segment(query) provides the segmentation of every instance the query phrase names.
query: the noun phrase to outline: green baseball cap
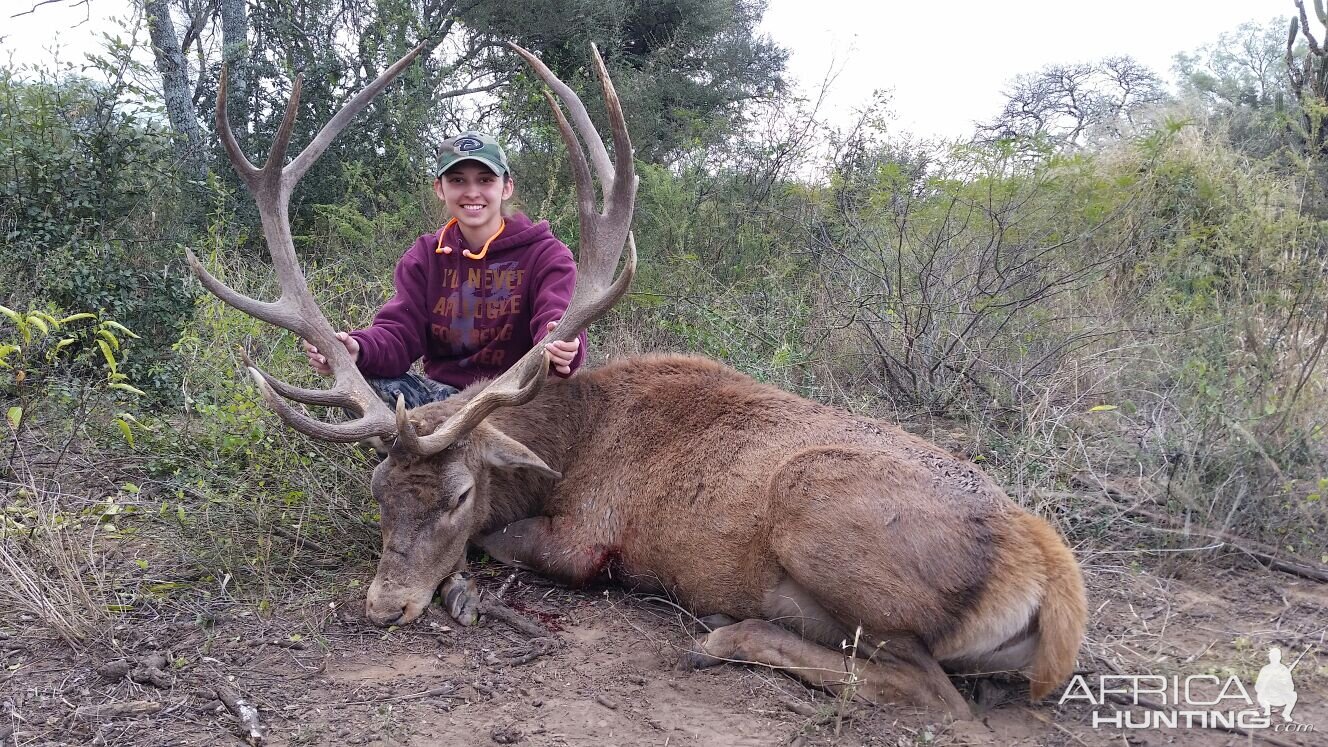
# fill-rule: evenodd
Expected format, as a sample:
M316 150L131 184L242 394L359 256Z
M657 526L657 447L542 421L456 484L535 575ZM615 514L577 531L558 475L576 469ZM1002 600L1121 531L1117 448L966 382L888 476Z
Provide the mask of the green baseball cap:
M481 163L498 176L503 176L509 173L509 167L504 151L495 139L485 134L474 131L467 131L445 141L441 145L434 173L435 178L441 177L446 171L459 163L469 160Z

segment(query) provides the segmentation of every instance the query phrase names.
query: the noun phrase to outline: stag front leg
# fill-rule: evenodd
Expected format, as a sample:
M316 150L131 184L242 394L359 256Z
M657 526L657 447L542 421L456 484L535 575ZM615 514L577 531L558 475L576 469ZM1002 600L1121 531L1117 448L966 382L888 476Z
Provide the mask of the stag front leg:
M577 524L564 517L534 517L514 522L475 541L477 545L495 559L507 565L528 570L570 586L584 586L611 567L621 556L620 550L610 545L588 541L580 535Z

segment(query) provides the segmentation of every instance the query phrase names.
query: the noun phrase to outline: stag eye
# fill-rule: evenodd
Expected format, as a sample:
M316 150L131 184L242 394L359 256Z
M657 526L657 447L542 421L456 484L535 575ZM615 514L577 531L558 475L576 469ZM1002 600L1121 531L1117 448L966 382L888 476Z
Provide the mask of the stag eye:
M471 498L474 491L474 486L472 485L461 492L454 500L451 510L455 510L461 507Z

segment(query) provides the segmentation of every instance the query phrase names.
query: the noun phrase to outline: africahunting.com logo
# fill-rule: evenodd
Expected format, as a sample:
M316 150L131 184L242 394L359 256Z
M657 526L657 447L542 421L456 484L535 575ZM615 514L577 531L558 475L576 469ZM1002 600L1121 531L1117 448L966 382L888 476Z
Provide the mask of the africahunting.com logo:
M1288 666L1281 662L1281 649L1274 647L1268 651L1269 663L1261 668L1253 685L1253 694L1236 675L1224 677L1208 674L1183 676L1143 675L1098 675L1095 679L1077 674L1068 685L1060 700L1061 704L1079 702L1094 706L1091 725L1095 728L1144 729L1226 728L1263 729L1285 732L1313 732L1314 725L1296 722L1292 714L1298 699L1291 671L1300 660ZM1108 710L1110 703L1129 707Z

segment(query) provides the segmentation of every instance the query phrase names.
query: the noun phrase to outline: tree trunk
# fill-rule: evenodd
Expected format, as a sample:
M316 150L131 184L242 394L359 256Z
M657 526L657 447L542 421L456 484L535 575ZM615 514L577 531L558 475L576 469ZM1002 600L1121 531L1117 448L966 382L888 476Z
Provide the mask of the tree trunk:
M221 0L220 7L223 44L223 59L227 72L227 97L226 104L229 120L242 148L247 144L249 129L249 61L248 27L246 0Z
M201 133L192 103L186 62L170 14L169 6L166 0L146 0L144 5L148 18L150 36L157 70L161 75L168 118L177 135L176 151L188 178L200 180L205 179L207 172Z

